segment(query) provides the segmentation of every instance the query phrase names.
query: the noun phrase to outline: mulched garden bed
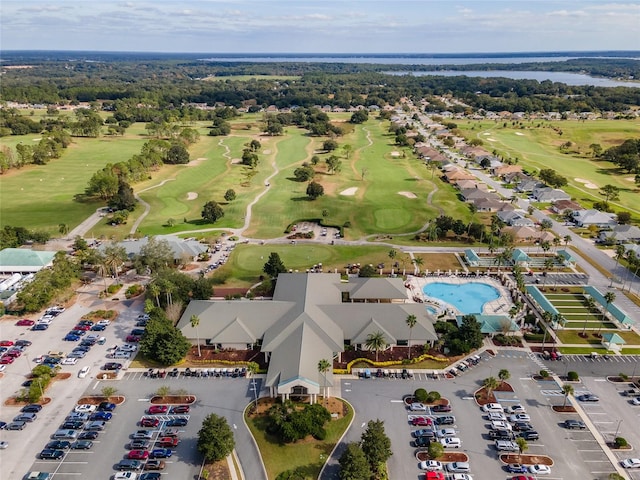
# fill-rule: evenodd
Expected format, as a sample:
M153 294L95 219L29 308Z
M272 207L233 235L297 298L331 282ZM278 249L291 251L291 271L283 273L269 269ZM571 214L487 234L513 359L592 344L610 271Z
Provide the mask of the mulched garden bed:
M249 362L254 362L258 364L260 369L266 369L268 365L264 354L258 349L243 350L227 349L218 350L211 346L200 346L200 356L198 356L198 350L197 346L192 347L188 353L185 362L180 366L188 366L207 367L214 366L216 361L224 362L219 365L228 366L228 362L242 364Z
M552 410L557 413L577 413L576 409L572 406L568 405L566 406L552 406Z
M607 446L612 450L617 451L629 451L633 450L633 446L629 445L622 447L616 447L615 443L613 442L607 442Z
M516 454L501 454L499 458L502 462L506 464L519 463L525 465L533 465L538 464L545 465L550 467L554 465L553 460L549 457L545 455L538 455Z
M513 387L507 382L502 381L492 392L488 392L486 388L482 387L474 393L474 396L478 405L482 406L489 403L497 403L496 396L495 398L494 391L505 392L514 392Z
M157 395L152 397L150 403L153 404L192 404L196 402L196 397L192 395L169 395L159 396Z
M377 362L388 362L392 361L399 362L397 367L411 368L411 364L401 365L402 361L409 358L409 347L401 347L395 346L393 350L389 349L385 351L378 352ZM376 363L376 354L374 351L362 350L348 350L341 353L341 362L334 361L334 368L339 369L346 369L349 362L360 358L369 360ZM444 356L440 351L433 349L425 352L423 345L415 345L411 347L411 358L416 358L426 353L435 357L446 358L454 363L455 358L449 358ZM366 366L371 367L371 365Z
M214 463L208 463L203 466L203 474L202 478L208 478L218 480L232 480L231 472L230 472L227 460L226 458ZM207 475L205 472L209 472L208 473L208 477L204 475Z
M469 462L469 457L465 453L459 452L444 452L442 455L434 459L441 462ZM419 450L415 453L417 461L422 461L431 460L427 450Z
M424 405L428 406L445 405L449 405L450 401L447 399L443 397L441 397L441 398L434 402L430 403L424 402ZM418 402L418 400L412 395L408 395L404 397L403 397L405 405L408 406L412 403ZM420 416L420 412L415 412L415 415Z
M121 405L125 402L126 398L125 396L114 395L109 397L101 396L88 396L82 397L78 400L77 404L85 404L98 405L103 402L113 403L117 405Z
M344 402L334 397L330 397L326 400L320 397L318 400L318 404L324 406L332 415L334 419L342 418L348 414L348 407ZM251 418L262 415L265 415L270 408L275 404L279 402L278 398L264 397L258 399L257 408L250 408L247 415Z
M40 405L44 406L48 404L52 401L52 399L48 397L44 397L39 400L40 401L34 402L22 401L18 401L16 397L9 397L9 398L5 400L4 405L9 406L24 406L32 403L36 403Z

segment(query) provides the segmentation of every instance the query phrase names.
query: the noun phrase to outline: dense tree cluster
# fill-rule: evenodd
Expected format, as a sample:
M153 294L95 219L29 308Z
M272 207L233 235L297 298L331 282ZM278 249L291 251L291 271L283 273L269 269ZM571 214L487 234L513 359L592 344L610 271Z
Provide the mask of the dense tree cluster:
M199 452L202 454L207 462L215 462L224 459L232 452L235 447L235 442L233 432L225 418L212 413L206 416L198 433L197 447Z
M221 205L214 201L209 201L204 205L202 210L201 215L204 220L209 223L214 223L218 220L224 217L224 211Z
M481 325L473 314L463 316L461 325L458 327L453 323L441 321L436 322L435 327L436 331L443 337L445 347L447 347L452 355L459 355L467 353L475 349L479 348L482 344L483 339L481 331Z
M287 272L287 269L277 252L271 252L268 260L263 267L263 271L271 278L277 278L278 274Z
M370 420L367 424L367 429L363 432L360 443L352 443L348 444L346 449L339 459L341 480L363 480L385 478L386 469L385 466L386 462L392 455L391 442L384 429L384 422L379 420Z
M621 145L611 147L603 152L601 156L603 159L611 162L630 173L640 174L640 139L629 139L624 141Z
M539 173L540 179L546 184L552 187L556 188L560 188L568 184L567 178L559 174L553 169L548 168L546 169L541 169Z
M324 195L324 187L319 183L312 181L308 184L306 191L307 196L312 200L315 200L320 197Z
M39 243L46 243L50 238L50 234L43 231L29 230L23 227L15 227L7 225L0 230L0 250L6 248L17 248L30 242Z
M201 277L196 278L173 269L165 268L156 272L146 291L146 297L151 300L158 307L166 307L175 303L179 303L186 306L191 299L198 300L206 300L213 296L213 281L211 278Z
M13 310L28 312L36 312L42 309L49 304L55 299L57 295L63 292L73 284L80 276L80 271L78 265L69 257L63 252L58 252L55 256L51 268L43 269L36 273L34 279L29 283L25 285L17 295L16 305L11 306Z
M189 340L174 326L172 321L168 318L163 310L159 308L154 308L149 313L150 319L146 326L145 331L139 343L140 351L145 357L164 366L174 365L185 357L191 346Z
M322 440L326 437L326 432L324 426L331 418L329 411L323 406L319 404L306 405L301 408L288 399L283 402L273 405L268 412L269 424L267 428L268 433L276 436L286 443L294 442L310 435L317 439Z

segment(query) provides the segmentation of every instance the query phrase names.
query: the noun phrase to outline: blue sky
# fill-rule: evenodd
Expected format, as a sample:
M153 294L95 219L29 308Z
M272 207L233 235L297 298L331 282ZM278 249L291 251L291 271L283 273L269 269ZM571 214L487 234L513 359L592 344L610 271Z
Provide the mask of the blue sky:
M124 1L112 0L2 0L0 8L1 48L7 50L18 49L184 52L239 53L432 53L543 51L558 50L640 50L640 0L615 2L603 0L548 1L544 0L465 1L397 0L255 0L183 0Z

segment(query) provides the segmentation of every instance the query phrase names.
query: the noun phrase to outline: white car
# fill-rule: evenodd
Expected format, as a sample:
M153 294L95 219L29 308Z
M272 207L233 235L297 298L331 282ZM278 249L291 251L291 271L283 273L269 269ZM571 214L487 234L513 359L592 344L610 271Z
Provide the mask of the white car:
M428 471L442 471L443 469L443 465L441 462L433 460L426 460L428 461L424 461L420 462L419 467L420 469Z
M461 439L457 437L446 437L448 438L444 438L440 439L440 443L442 444L445 449L450 448L461 448Z
M451 462L446 465L447 469L449 472L458 473L465 473L470 471L470 466L468 462Z
M455 429L451 428L445 428L437 431L436 434L439 438L455 437L456 433Z
M640 406L640 397L635 397L631 400L631 404L636 406Z
M118 346L116 350L124 352L133 352L137 351L137 347L136 345L128 344L123 344L125 345Z
M0 441L0 449L4 449L8 448L9 444L7 441Z
M482 407L483 411L488 412L504 412L504 409L501 404L497 403L488 403Z
M81 378L85 378L87 375L90 369L90 367L88 366L84 366L78 373L78 377Z
M119 472L114 475L113 479L116 480L136 480L138 475L137 473L128 471L124 471L126 472Z
M453 480L473 480L473 478L471 475L463 473L456 473L450 478Z
M65 358L62 362L63 365L74 365L77 363L78 359L79 358L75 358L71 357L72 358Z
M505 412L509 414L513 414L526 413L526 412L525 408L521 405L517 404L505 408Z
M640 468L640 458L631 458L620 461L621 465L621 466L626 469L631 469Z
M110 325L110 321L105 319L104 319L97 322L96 325L108 326Z
M74 412L81 413L92 413L97 409L96 405L86 404L79 404L81 405L77 405L74 409Z
M427 411L427 407L424 404L420 403L411 403L409 407L411 411L421 411L425 412Z
M518 422L528 422L531 420L529 415L524 413L520 413L522 414L517 414L509 416L509 421L513 423Z
M488 419L491 421L506 421L507 419L505 415L503 413L499 412L489 412L488 415Z
M491 429L496 430L512 430L512 425L505 421L492 421L491 424Z
M538 475L548 475L552 472L551 471L550 467L545 465L538 464L536 465L531 465L529 468L529 473L530 473Z
M6 365L4 364L0 364L0 372L2 372L6 369Z
M53 317L50 318L42 317L36 322L39 324L44 324L49 325L52 323Z

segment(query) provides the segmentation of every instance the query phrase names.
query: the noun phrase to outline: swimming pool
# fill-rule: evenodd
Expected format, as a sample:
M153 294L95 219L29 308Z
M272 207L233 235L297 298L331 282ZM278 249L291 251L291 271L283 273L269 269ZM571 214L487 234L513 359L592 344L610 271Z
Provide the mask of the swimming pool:
M483 313L483 307L486 303L500 298L500 292L494 287L485 283L473 282L457 284L438 282L428 284L423 287L423 291L426 296L438 299L451 305L464 314L479 314Z

